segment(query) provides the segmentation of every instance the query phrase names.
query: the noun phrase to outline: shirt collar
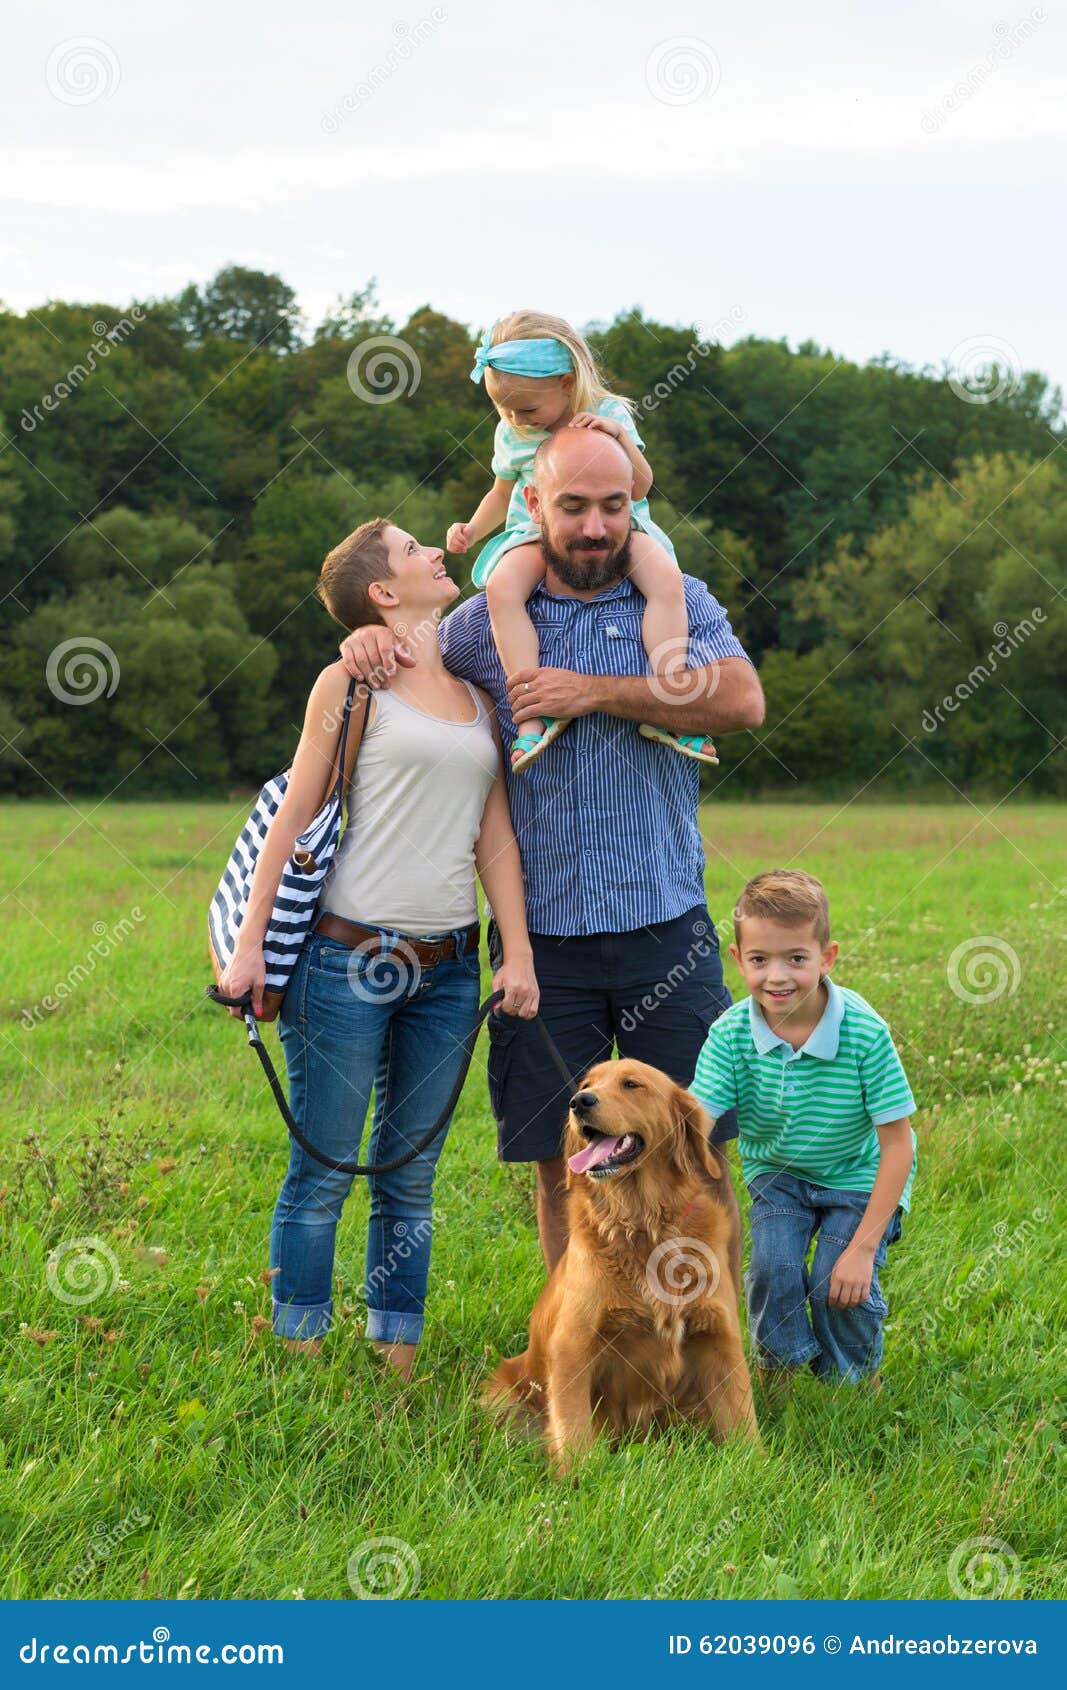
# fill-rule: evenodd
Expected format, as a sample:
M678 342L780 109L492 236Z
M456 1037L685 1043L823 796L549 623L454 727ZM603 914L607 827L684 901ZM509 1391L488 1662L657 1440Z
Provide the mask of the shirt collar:
M828 998L822 1017L804 1044L795 1054L805 1054L826 1060L833 1060L837 1056L840 1032L845 1006L844 995L829 976L825 976ZM757 1054L763 1055L779 1046L792 1051L792 1047L771 1029L753 996L748 999L750 1029Z
M628 579L623 578L612 585L601 590L591 600L581 600L570 594L553 594L547 591L542 581L537 587L532 597L537 597L551 605L571 605L584 606L596 604L620 597L636 597L636 589Z

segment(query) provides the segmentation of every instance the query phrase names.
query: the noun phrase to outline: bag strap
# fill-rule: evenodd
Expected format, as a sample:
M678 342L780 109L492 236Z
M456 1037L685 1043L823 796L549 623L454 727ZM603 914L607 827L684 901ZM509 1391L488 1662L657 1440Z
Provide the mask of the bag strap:
M341 729L335 762L331 766L331 780L326 792L324 802L333 796L341 800L347 783L346 776L351 772L346 766L346 754L351 714L357 681L354 676L350 680L344 703ZM361 740L367 729L372 691L367 687L361 732Z

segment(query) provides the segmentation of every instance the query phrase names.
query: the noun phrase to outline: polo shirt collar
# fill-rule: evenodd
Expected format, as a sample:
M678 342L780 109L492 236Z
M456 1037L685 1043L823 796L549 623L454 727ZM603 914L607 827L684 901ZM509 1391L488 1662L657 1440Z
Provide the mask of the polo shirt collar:
M825 1060L833 1060L837 1056L840 1032L845 1006L844 995L829 976L825 976L828 998L822 1017L803 1046L795 1054L806 1054ZM771 1029L764 1017L754 997L748 998L750 1030L757 1053L763 1055L780 1045L792 1052L792 1047Z

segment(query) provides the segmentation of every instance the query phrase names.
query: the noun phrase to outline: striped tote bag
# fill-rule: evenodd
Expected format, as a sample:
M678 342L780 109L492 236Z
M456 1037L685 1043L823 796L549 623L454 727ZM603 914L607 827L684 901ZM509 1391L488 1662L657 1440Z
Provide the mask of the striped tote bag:
M276 1019L291 975L312 924L321 885L335 853L341 830L348 731L356 681L352 678L345 698L336 764L324 801L308 827L296 839L293 853L282 874L263 945L266 974L262 1020ZM216 982L230 961L247 907L252 877L270 825L288 788L289 769L267 781L232 851L209 909L209 942ZM364 731L371 701L368 690L363 720Z

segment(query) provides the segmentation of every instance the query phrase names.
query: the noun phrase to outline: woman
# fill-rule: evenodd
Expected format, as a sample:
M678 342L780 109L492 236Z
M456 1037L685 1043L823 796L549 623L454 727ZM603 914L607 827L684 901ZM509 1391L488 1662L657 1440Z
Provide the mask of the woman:
M505 991L501 1012L530 1018L539 1000L526 924L520 862L506 797L499 735L488 696L446 671L436 633L442 612L460 593L444 569L443 555L381 518L363 525L327 555L317 590L333 617L348 629L378 621L404 641L417 661L387 689L373 692L365 731L363 698L353 700L348 737L348 822L320 895L318 913L285 995L279 1026L288 1072L291 1110L312 1143L336 1160L357 1160L372 1085L376 1105L367 1159L388 1163L424 1134L446 1105L480 999L476 871L490 900L504 943L492 989ZM410 1377L423 1326L431 1241L433 1177L447 1125L424 1153L393 1172L372 1177L366 1284L367 1336L405 1378ZM353 1177L324 1167L294 1144L271 1230L273 1326L290 1348L317 1351L329 1326L336 1227ZM322 671L312 690L286 793L263 843L235 953L219 984L235 997L251 989L258 1014L265 982L263 938L285 864L320 803L335 760L349 676L339 661Z

